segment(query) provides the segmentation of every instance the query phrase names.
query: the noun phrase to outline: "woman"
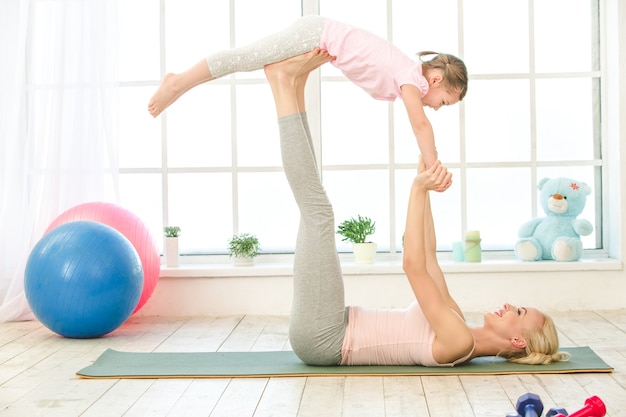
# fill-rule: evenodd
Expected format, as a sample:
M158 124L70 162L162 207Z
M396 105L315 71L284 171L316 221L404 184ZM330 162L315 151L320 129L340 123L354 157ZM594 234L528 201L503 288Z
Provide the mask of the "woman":
M316 165L305 111L304 88L309 72L332 59L327 51L316 49L311 52L265 67L265 72L271 86L277 110L284 170L301 214L294 260L294 294L289 333L292 348L302 361L311 365L402 365L453 366L478 356L497 355L522 363L546 363L568 359L568 354L558 352L558 337L551 319L535 309L505 304L501 310L486 315L483 327L472 328L465 323L462 312L450 295L436 257L436 243L428 190L444 188L450 183L451 174L437 161L427 170L421 162L420 172L414 179L410 192L404 244L404 269L417 300L405 309L387 310L345 306L343 280L335 243L335 227L333 210L321 183Z

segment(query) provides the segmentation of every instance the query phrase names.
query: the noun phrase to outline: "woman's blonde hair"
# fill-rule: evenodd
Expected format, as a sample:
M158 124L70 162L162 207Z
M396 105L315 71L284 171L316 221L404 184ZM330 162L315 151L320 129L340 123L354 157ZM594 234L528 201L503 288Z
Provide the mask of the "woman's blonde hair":
M463 61L455 56L448 54L440 53L429 51L424 51L418 53L422 66L431 69L438 69L442 71L444 81L448 86L451 89L459 92L461 101L465 97L468 87L468 74L467 69ZM435 57L426 61L421 57L435 55Z
M498 356L505 358L510 361L515 363L536 365L569 360L571 356L569 353L558 351L559 345L558 334L553 319L544 314L544 325L540 328L527 332L523 335L526 340L526 348L520 351L504 353L500 353Z

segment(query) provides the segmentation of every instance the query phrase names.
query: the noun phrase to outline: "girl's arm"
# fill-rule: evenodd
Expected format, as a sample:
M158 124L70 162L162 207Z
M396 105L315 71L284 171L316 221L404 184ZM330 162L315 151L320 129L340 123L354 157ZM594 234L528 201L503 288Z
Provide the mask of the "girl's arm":
M403 267L413 291L420 306L436 335L433 347L433 355L439 363L451 362L466 355L474 346L473 336L465 323L452 309L435 279L431 276L427 267L427 251L426 224L428 192L434 185L443 181L450 175L444 167L437 160L431 168L419 174L413 182L410 193L404 241Z
M438 158L432 126L427 117L424 111L421 97L421 93L417 87L409 84L404 84L401 88L403 100L413 132L416 137L419 148L426 168L430 168Z

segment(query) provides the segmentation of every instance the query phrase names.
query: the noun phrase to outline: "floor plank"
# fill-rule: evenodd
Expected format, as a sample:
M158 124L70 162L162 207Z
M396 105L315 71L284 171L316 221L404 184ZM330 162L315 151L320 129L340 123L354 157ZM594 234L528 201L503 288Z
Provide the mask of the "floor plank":
M428 410L426 398L423 388L421 378L404 376L396 377L385 377L383 381L384 391L385 415L390 416L415 417L424 416L428 415Z

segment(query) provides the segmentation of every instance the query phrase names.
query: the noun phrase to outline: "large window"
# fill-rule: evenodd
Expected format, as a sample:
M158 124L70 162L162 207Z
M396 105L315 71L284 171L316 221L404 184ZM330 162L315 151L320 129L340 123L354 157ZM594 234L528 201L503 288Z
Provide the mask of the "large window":
M594 190L581 217L592 221L594 233L582 238L585 250L602 250L602 202L601 96L599 0L498 0L418 2L411 0L371 0L366 7L354 0L269 0L137 0L121 2L121 145L120 154L122 203L145 219L157 235L166 223L183 228L182 251L186 253L225 253L229 236L242 231L258 235L265 253L293 252L299 216L281 168L277 124L271 93L262 71L232 75L192 89L156 120L147 114L146 105L164 73L182 71L213 51L248 43L288 25L304 11L319 8L319 14L365 28L391 41L410 55L424 49L451 53L463 58L471 74L468 95L461 104L427 113L433 125L440 158L454 173L454 185L447 192L432 195L439 249L446 250L469 229L480 230L484 250L512 251L520 224L544 214L537 200L537 183L544 177L567 176L587 183ZM379 252L400 252L410 182L415 173L418 149L402 104L376 101L344 78L334 67L327 65L310 81L308 111L325 185L335 209L337 222L360 214L376 220ZM337 236L339 250L350 250Z

